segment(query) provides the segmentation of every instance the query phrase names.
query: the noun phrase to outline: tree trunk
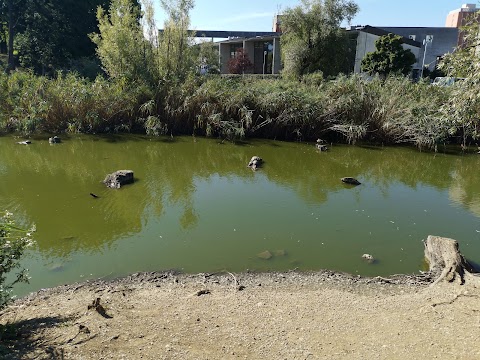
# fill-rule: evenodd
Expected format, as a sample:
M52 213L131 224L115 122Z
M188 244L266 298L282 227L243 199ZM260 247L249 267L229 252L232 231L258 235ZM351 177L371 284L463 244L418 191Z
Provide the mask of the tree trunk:
M8 61L7 72L8 72L15 69L15 62L13 53L14 31L14 21L13 0L8 0Z
M476 271L473 267L464 257L459 251L459 246L457 241L452 239L435 236L430 235L424 243L425 247L425 257L429 264L429 271L437 278L433 284L436 284L445 279L450 282L457 280L463 285L465 282L465 278L470 274Z

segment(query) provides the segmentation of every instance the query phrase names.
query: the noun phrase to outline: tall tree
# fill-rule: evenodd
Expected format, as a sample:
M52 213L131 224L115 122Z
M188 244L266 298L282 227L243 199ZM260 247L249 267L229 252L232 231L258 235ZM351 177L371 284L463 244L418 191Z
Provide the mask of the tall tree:
M368 53L362 61L362 71L372 74L378 74L384 77L390 74L397 74L408 75L411 73L413 65L416 61L415 55L408 49L402 48L403 41L401 36L392 34L381 36L375 43L376 47L376 51Z
M450 125L450 131L451 135L459 135L462 140L462 144L465 148L469 140L479 141L480 137L480 100L479 96L480 76L480 35L478 22L476 18L472 17L463 29L464 42L461 46L457 47L453 53L446 55L440 65L440 69L445 72L448 76L464 78L460 81L456 82L452 89L447 101L441 109L442 119Z
M325 76L336 75L340 72L347 72L349 68L349 61L352 45L348 34L341 27L342 23L346 21L350 22L358 11L358 6L351 0L302 0L301 5L286 10L282 18L282 27L283 33L281 41L285 75L295 77L319 71L323 72Z
M94 56L96 50L87 35L96 30L96 7L108 5L111 0L84 0L80 1L72 0L0 0L0 25L6 28L5 33L8 37L8 51L13 66L14 45L22 66L31 68L40 73L51 72L59 68L64 68L68 66L71 59Z
M150 51L146 50L152 46L144 37L143 30L138 21L141 17L140 9L133 4L131 0L112 0L109 10L107 11L100 7L97 14L99 33L94 33L90 35L91 39L97 46L97 54L101 61L103 68L108 75L113 78L126 80L128 82L135 82L140 81L147 82L151 81L152 77L150 70L152 68L149 64L152 60Z
M194 52L191 46L193 38L193 34L189 34L188 30L190 23L190 12L194 6L194 0L161 0L161 5L169 17L164 24L164 28L159 40L159 60L160 70L166 78L182 79L194 69Z
M7 48L8 58L7 72L15 69L15 65L14 52L13 48L14 46L14 40L15 34L17 30L19 21L21 21L22 14L21 9L22 4L20 0L0 0L0 25L3 31L2 38L4 46L6 45ZM29 0L25 0L26 6Z

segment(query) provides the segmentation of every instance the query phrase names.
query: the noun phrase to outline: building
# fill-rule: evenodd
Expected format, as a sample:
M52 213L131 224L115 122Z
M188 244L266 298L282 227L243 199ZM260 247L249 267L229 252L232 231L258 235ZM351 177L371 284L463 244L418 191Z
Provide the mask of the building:
M457 39L457 46L462 46L464 42L464 37L462 33L459 29L467 24L468 20L478 13L477 19L480 23L480 9L476 7L476 4L463 4L461 8L451 11L448 15L446 21L446 27L451 28L456 28L458 32Z
M351 27L347 30L357 34L356 45L355 58L353 66L353 73L361 73L361 63L362 61L368 53L376 51L376 41L381 37L395 32L391 31L387 31L380 28L369 26L359 26ZM405 50L410 50L414 54L417 61L414 65L414 72L421 68L420 51L422 44L408 37L403 37L403 43L402 45Z
M230 60L236 56L236 53L239 48L243 48L248 57L253 64L253 68L246 73L261 74L279 74L281 67L280 40L280 35L275 35L259 36L248 38L235 38L219 42L220 71L223 75L229 73L228 64Z
M454 10L449 13L447 17L445 26L448 27L459 28L465 25L468 18L473 14L480 11L476 6L476 4L463 4L461 8Z
M413 40L421 44L420 52L419 52L421 59L419 66L413 68L421 69L422 62L430 71L434 70L439 58L448 53L452 53L458 44L459 28L437 27L380 27L382 30L396 34ZM427 44L426 44L425 40L429 38L433 40ZM425 59L423 62L423 56Z

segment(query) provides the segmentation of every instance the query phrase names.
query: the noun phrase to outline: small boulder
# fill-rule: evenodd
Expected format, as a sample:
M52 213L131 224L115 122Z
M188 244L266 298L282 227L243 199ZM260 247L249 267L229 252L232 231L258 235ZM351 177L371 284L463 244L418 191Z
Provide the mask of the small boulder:
M257 257L264 260L268 260L272 258L273 256L271 252L267 250L265 251L258 254L257 253Z
M354 185L358 185L362 184L356 179L351 177L343 177L345 178L341 178L341 181L347 184Z
M61 143L61 138L57 136L54 136L49 138L49 143L52 144L56 144Z
M369 254L364 254L363 253L362 258L369 263L371 263L375 262L375 260L373 256Z
M133 183L134 181L134 175L133 171L129 170L120 170L108 175L107 175L103 182L106 186L110 188L117 189L124 185Z
M258 167L260 167L263 162L263 160L258 156L253 156L250 161L248 165L251 169L255 171Z

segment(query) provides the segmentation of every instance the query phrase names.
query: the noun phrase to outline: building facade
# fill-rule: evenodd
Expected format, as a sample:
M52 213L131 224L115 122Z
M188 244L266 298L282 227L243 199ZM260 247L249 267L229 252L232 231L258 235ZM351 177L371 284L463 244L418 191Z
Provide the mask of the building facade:
M438 60L444 55L448 53L452 53L458 44L459 28L437 27L381 27L382 30L396 34L415 41L421 45L419 52L420 62L416 68L420 70L423 62L423 56L425 59L424 64L429 70L433 71L438 63ZM428 43L424 42L429 38L433 40Z
M474 4L465 4L459 9L457 9L450 12L447 17L445 26L451 28L456 28L458 32L457 39L457 46L462 46L464 43L464 35L459 29L467 24L468 20L475 16L477 21L480 22L480 9Z
M476 4L463 4L460 9L453 10L449 13L447 17L445 26L448 27L459 28L465 25L468 18L480 10L476 6Z
M229 74L229 69L228 65L230 60L236 56L238 49L243 48L245 53L253 65L253 68L246 71L246 73L255 74L279 74L281 69L280 35L274 35L270 36L259 36L251 38L235 38L219 42L220 70L222 74Z

